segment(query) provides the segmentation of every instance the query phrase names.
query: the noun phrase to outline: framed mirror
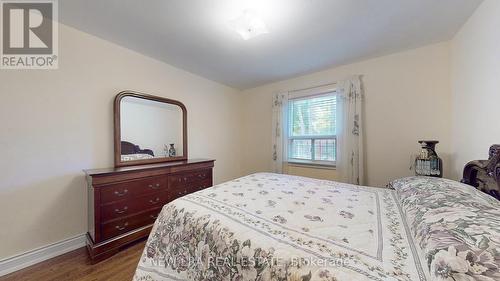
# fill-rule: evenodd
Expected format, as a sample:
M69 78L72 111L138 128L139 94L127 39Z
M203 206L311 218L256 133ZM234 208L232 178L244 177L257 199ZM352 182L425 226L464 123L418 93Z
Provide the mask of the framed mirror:
M185 107L181 102L161 97L154 96L131 91L123 91L116 96L114 104L114 130L115 164L116 167L184 160L187 160L187 112Z

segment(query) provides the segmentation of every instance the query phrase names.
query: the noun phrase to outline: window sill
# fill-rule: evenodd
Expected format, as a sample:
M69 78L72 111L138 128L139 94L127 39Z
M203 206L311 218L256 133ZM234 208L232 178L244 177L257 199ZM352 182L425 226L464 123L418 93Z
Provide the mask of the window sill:
M286 164L289 166L299 167L310 168L327 169L332 170L336 170L336 165L334 164L321 163L306 161L288 161Z

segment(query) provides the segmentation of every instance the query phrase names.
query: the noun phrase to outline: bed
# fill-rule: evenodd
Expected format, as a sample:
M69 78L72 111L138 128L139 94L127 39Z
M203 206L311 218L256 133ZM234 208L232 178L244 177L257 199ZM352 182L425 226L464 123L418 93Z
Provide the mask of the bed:
M135 273L134 280L302 280L500 280L500 203L495 198L468 185L451 180L426 177L410 177L392 181L389 188L366 187L294 176L259 172L180 198L164 206L154 225ZM476 182L478 173L467 173L463 181ZM476 165L473 169L482 169Z
M154 158L154 152L150 149L141 149L140 146L130 142L125 141L121 141L120 146L121 144L121 161L134 161L139 160L150 159Z

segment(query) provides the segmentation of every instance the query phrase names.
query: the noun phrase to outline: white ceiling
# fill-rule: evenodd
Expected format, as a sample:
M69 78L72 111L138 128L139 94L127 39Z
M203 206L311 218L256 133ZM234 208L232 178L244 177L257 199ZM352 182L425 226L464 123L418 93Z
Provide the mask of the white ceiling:
M450 39L483 0L242 0L64 0L59 2L61 22L206 78L240 89L245 89L339 65ZM247 41L242 40L236 32L227 27L227 23L238 16L243 9L250 9L258 13L267 25L270 32Z

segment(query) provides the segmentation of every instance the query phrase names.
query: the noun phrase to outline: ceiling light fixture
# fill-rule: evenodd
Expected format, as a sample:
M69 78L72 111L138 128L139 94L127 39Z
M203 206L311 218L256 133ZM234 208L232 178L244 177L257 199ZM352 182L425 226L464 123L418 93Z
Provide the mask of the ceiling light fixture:
M262 19L258 17L254 11L249 10L245 10L239 17L229 22L230 28L237 32L244 40L248 40L262 34L270 33L269 32L266 25Z

